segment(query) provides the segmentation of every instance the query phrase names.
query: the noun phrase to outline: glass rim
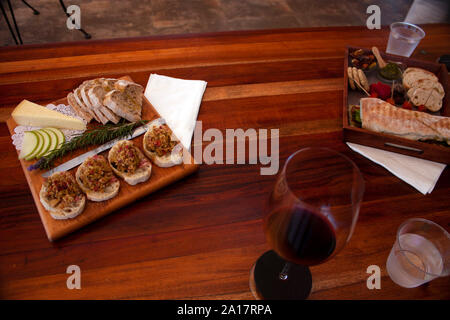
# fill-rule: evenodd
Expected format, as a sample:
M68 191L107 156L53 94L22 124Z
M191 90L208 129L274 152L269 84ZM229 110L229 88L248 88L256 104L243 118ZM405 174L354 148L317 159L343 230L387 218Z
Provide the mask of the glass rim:
M420 38L417 40L419 41L424 38L426 34L424 30L420 27L417 25L411 23L405 22L394 22L390 24L390 28L391 32L393 31L393 27L398 26L406 26L414 28L420 31ZM403 35L397 35L401 38L406 39L412 39L411 37L401 36Z
M410 218L403 222L399 227L397 231L396 238L396 242L397 242L400 249L400 252L403 256L408 262L408 263L421 272L434 277L441 277L444 273L444 267L443 265L443 270L440 274L436 274L425 271L420 268L412 262L411 261L404 253L404 251L409 251L403 248L402 248L400 240L400 233L405 226L409 223L414 222L420 222L432 225L432 226L436 227L442 231L444 235L446 235L449 240L450 238L450 234L441 226L433 221L421 218Z
M283 167L283 172L282 170L283 174L289 163L297 154L311 150L320 150L332 153L341 157L348 161L357 171L360 176L362 177L362 175L359 169L353 161L345 155L339 152L329 148L323 147L306 147L296 151L290 155L289 156L286 160L286 161Z
M294 196L298 199L298 198L292 190L287 181L286 176L286 170L289 164L294 157L303 152L309 151L312 150L319 150L328 152L340 157L347 161L352 166L356 173L358 177L358 179L361 185L362 190L364 193L365 187L365 183L361 172L357 165L349 158L343 154L339 152L329 148L323 147L306 147L298 150L291 154L286 160L282 170L281 173L284 177L284 179L289 190Z

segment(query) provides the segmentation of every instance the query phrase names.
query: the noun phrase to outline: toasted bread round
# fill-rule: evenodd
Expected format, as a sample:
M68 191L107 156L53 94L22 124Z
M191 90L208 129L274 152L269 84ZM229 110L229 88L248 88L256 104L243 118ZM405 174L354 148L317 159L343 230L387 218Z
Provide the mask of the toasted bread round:
M111 149L108 154L108 160L112 169L117 175L125 180L128 184L133 185L147 181L150 178L152 170L152 166L150 162L143 154L138 147L135 146L134 143L128 140L121 140L116 143ZM135 149L140 160L140 165L138 169L133 173L129 173L121 171L113 165L113 157L115 153L119 152L120 146L127 146L131 146Z
M92 156L83 162L79 167L76 172L76 180L81 189L85 192L88 199L96 202L105 201L110 199L114 197L118 194L120 186L120 182L117 180L109 184L105 190L100 192L94 191L85 186L81 178L82 171L85 167L88 160L92 158Z
M365 90L368 91L370 90L370 88L368 80L362 69L358 69L358 75L360 82L360 83Z
M347 68L348 80L350 87L352 90L356 90L355 84L353 78L352 67L349 67Z
M47 210L52 218L58 220L70 219L74 218L83 212L86 202L86 196L82 195L80 200L76 202L73 206L63 208L59 208L52 206L46 196L47 192L47 188L45 184L43 184L39 193L40 201L45 209ZM61 173L59 172L55 172L52 176L56 175Z
M359 79L358 70L356 67L352 67L352 78L355 83L356 84L358 89L361 90L359 86L358 86L359 84L362 88L362 85Z
M173 148L171 153L167 154L163 156L158 156L158 154L147 149L147 142L149 138L153 131L153 129L162 125L166 124L165 119L160 118L153 121L148 125L148 129L144 136L143 141L143 149L145 154L151 159L153 163L160 167L169 167L181 164L183 161L183 149L182 145L176 136L171 132L171 141L176 141L177 143Z

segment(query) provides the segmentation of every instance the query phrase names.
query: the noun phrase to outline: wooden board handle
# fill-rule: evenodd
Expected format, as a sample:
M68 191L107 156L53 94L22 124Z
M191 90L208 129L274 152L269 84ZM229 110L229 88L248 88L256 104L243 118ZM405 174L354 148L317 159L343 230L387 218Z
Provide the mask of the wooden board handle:
M385 141L385 146L389 146L390 147L402 149L415 152L419 154L422 154L424 151L420 149L407 146L397 144L386 142Z

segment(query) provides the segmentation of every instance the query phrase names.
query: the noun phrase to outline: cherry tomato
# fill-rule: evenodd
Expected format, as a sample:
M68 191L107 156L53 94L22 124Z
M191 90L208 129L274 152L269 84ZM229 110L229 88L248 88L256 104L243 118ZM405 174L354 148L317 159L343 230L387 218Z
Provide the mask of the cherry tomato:
M389 103L390 103L390 104L395 106L395 102L393 98L389 98L385 101Z
M374 98L378 98L378 93L376 92L371 92L370 97Z
M424 112L428 109L423 105L421 105L417 107L418 109L418 111Z
M412 105L409 101L405 101L402 106L404 109L412 110Z

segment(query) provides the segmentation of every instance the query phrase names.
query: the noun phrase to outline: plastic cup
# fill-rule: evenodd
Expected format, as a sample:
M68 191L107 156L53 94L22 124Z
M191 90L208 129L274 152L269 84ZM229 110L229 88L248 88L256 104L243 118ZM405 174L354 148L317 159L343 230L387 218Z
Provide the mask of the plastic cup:
M405 288L412 288L417 287L436 278L448 276L450 272L450 234L439 225L431 221L423 219L416 218L405 221L398 229L396 240L388 258L386 265L387 271L392 281Z
M421 40L425 36L425 32L419 27L413 24L408 23L404 22L395 22L390 25L390 33L386 51L388 53L408 57L410 57L413 52Z

